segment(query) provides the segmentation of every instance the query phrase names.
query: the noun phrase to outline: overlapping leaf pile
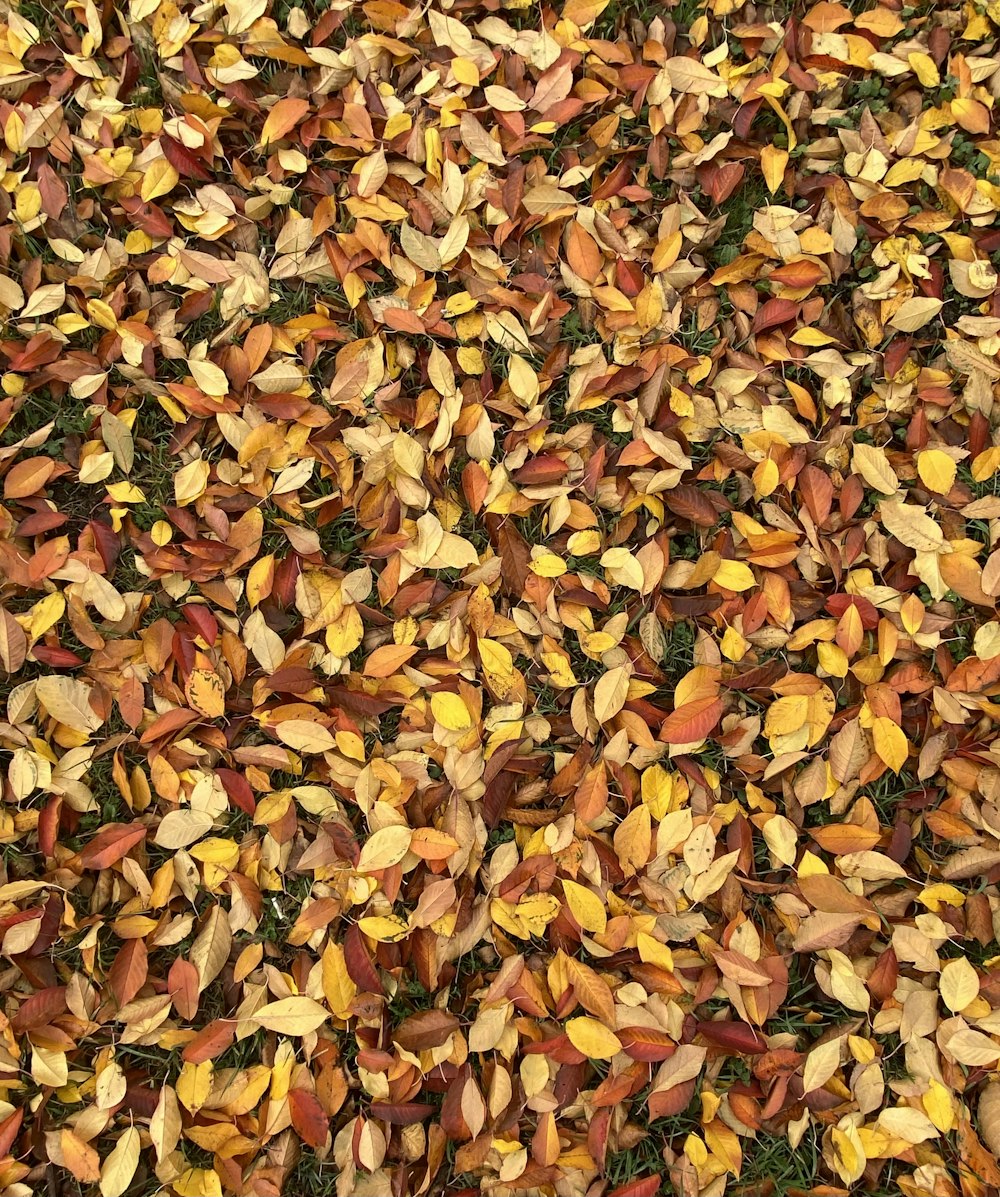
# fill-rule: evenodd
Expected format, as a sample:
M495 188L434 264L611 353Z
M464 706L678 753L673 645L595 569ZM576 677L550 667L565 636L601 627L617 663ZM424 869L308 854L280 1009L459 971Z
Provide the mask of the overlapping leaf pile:
M468 1192L714 1197L727 1192L986 1197L1000 1186L1000 948L1000 549L1000 348L997 4L625 2L184 0L1 0L0 32L1 549L0 1191L193 1197Z

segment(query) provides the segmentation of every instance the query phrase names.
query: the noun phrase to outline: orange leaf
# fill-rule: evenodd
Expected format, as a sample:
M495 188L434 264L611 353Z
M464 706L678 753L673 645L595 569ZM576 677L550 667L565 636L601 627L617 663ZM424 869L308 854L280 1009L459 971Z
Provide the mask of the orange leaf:
M374 678L388 678L395 674L406 661L416 654L417 646L410 644L393 644L382 646L374 650L366 660L364 671L366 676Z
M724 707L721 699L706 696L683 705L669 715L660 727L659 739L667 743L682 744L690 744L704 739L717 724L722 714Z
M266 146L275 141L282 139L294 128L310 109L309 101L301 98L287 97L280 100L271 108L261 132L261 145Z

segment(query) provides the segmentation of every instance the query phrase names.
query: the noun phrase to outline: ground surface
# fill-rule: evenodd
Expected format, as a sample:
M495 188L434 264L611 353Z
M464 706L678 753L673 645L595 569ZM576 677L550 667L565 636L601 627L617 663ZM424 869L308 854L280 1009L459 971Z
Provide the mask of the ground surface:
M346 3L0 0L0 431L0 1194L4 1197L542 1194L986 1197L1000 1186L1000 947L1000 621L1000 408L997 4L627 4L617 0Z

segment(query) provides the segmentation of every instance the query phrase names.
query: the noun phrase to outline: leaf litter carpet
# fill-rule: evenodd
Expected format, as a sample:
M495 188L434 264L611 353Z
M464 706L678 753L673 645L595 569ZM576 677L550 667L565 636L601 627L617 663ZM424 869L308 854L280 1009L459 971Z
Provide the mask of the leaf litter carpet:
M1000 1189L1000 619L1000 261L999 4L529 0L201 0L0 0L0 771L0 1197L414 1197L446 1193L567 1197L989 1197Z

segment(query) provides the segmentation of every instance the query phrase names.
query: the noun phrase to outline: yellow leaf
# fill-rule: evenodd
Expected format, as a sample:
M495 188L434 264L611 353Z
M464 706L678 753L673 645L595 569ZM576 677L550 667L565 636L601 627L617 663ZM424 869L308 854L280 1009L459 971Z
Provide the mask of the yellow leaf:
M594 22L608 6L611 0L568 0L562 9L562 17L576 25L582 30ZM518 3L511 7L522 7Z
M879 716L874 719L872 727L873 742L877 756L891 769L898 774L907 760L908 754L908 742L901 728L891 718Z
M345 657L361 644L364 634L363 623L355 605L351 603L326 627L325 638L327 646L336 656Z
M66 600L64 595L57 590L41 599L33 605L28 613L30 619L29 634L32 641L39 639L46 631L55 626L65 613L66 607Z
M891 326L903 332L913 332L923 327L938 315L944 305L942 300L934 298L920 296L906 300L888 322Z
M854 444L852 467L854 473L859 473L867 484L883 494L893 495L899 490L899 479L889 463L884 451L877 447L861 443Z
M825 1085L839 1068L843 1039L838 1037L827 1041L812 1049L807 1056L803 1073L803 1093L807 1094Z
M670 972L675 968L671 949L645 932L641 932L637 935L636 944L642 963L651 963Z
M546 926L558 916L561 905L553 894L537 894L524 897L519 900L515 909L517 918L522 921L528 930L529 934L539 935L543 933Z
M158 1161L161 1161L174 1150L179 1139L182 1127L182 1118L174 1089L167 1084L161 1088L159 1099L150 1121L150 1136Z
M768 707L765 719L765 735L769 738L780 735L788 735L799 730L806 722L809 710L808 699L803 695L787 695L779 698Z
M239 846L234 840L220 837L209 837L190 848L189 852L192 857L204 863L214 864L222 868L233 870L239 862Z
M35 683L35 696L49 715L60 723L78 732L95 732L101 727L103 720L90 703L92 689L84 680L61 675L48 675L39 678Z
M307 720L285 720L275 725L275 732L281 741L297 752L314 755L333 750L335 746L335 738L325 726Z
M363 846L356 869L360 873L377 871L399 863L408 852L413 832L408 826L392 825L376 830Z
M761 150L760 159L763 175L769 192L773 195L782 184L784 174L789 158L787 150L771 145L767 145Z
M451 69L456 81L462 85L475 87L479 85L480 77L478 68L472 59L455 57L451 63Z
M881 501L879 505L879 512L884 528L904 545L918 552L939 552L944 546L944 537L941 529L923 508L898 501Z
M151 163L144 173L140 187L140 195L142 200L147 203L153 199L167 195L177 184L179 180L179 173L166 158L158 158Z
M251 1020L266 1029L290 1036L301 1036L317 1030L330 1016L320 1003L307 996L292 996L268 1004L262 1007L251 1016Z
M752 478L757 497L769 497L777 487L780 480L780 473L777 463L770 458L764 458L754 469Z
M515 681L512 655L506 647L494 640L479 637L478 644L479 656L488 686L499 699L504 699L514 687Z
M322 956L322 982L323 992L330 1009L337 1018L346 1019L349 1015L350 1006L357 992L357 986L348 973L343 948L332 941L327 943Z
M174 476L174 490L177 506L184 506L190 504L203 495L206 489L210 472L210 465L205 459L197 458L178 470Z
M1000 466L1000 447L993 446L978 454L974 459L971 465L971 473L974 481L982 482L996 473Z
M674 788L673 779L661 765L654 765L644 771L641 780L641 794L643 803L647 806L652 817L661 821L671 809Z
M953 486L957 470L956 462L944 451L937 449L929 449L917 454L916 461L919 475L926 488L938 494L947 494Z
M644 867L649 857L652 835L650 809L645 805L639 805L630 812L615 831L613 838L613 844L626 876L633 876L640 868Z
M924 1109L934 1126L943 1133L949 1133L953 1128L955 1121L955 1111L954 1104L950 1091L940 1082L932 1078L929 1083L928 1089L923 1095L921 1099ZM980 1104L980 1117L983 1110Z
M819 642L817 646L817 654L820 665L827 674L841 678L846 677L849 666L849 661L847 655L839 645L827 642Z
M530 561L530 569L538 576L550 578L559 577L567 572L567 566L561 558L552 553L544 553Z
M833 343L834 338L811 325L797 330L792 334L791 339L795 344L811 347L821 347Z
M745 591L756 585L756 580L750 566L744 562L732 560L722 560L711 581L728 590L739 592Z
M938 68L934 61L928 54L920 52L912 52L907 55L908 63L913 70L922 86L926 88L937 88L940 84L940 76Z
M600 934L605 930L607 923L607 913L604 903L598 895L579 883L569 880L562 880L563 891L570 910L577 922L584 931Z
M449 692L438 692L431 695L431 711L436 721L449 731L467 731L472 725L472 716L462 699L456 694Z
M220 1178L214 1169L194 1168L189 1168L177 1178L171 1181L171 1187L179 1197L222 1197L222 1188Z
M795 131L791 121L780 104L772 95L768 95L765 90L769 84L764 84L760 89L766 101L784 125L787 135L787 144L789 153L796 148L797 142Z
M844 1184L851 1185L860 1178L864 1170L866 1158L862 1148L857 1128L844 1119L845 1126L838 1125L831 1128L831 1141L833 1149L833 1164Z
M490 913L494 922L504 930L519 938L528 939L533 935L542 935L548 924L558 916L562 906L553 894L537 894L520 899L516 906L501 899L494 899L490 905Z
M188 360L187 364L198 387L208 396L219 398L225 397L229 391L229 381L224 371L214 363L206 360Z
M864 1013L869 1009L871 1000L870 995L861 978L856 974L852 961L842 951L830 948L829 953L831 967L830 978L830 988L834 997L850 1009Z
M595 686L594 699L595 718L602 724L609 721L621 711L627 698L629 682L629 672L625 666L616 666L601 677Z
M883 1109L878 1118L878 1128L885 1131L894 1138L901 1139L910 1144L916 1144L937 1137L937 1130L922 1111L912 1107L899 1106Z
M176 1082L175 1089L179 1102L193 1115L203 1106L211 1091L214 1071L214 1066L210 1060L196 1064L185 1061Z
M955 1013L960 1012L978 997L980 989L979 977L975 969L966 957L959 957L943 965L941 973L939 987L942 999L949 1010Z
M719 1119L715 1119L704 1128L704 1137L714 1156L724 1164L727 1171L739 1178L743 1157L739 1139L734 1131Z
M579 1017L568 1020L566 1024L566 1031L571 1043L583 1054L592 1059L610 1059L622 1050L621 1042L615 1034L596 1019L585 1017Z
M402 919L392 916L367 916L358 920L358 927L364 935L379 942L394 942L407 936L409 932L408 926Z
M787 866L794 865L795 861L798 839L795 827L786 817L779 814L773 814L763 826L763 835L768 848L781 863Z
M118 1140L110 1154L101 1167L101 1189L102 1197L120 1197L126 1192L139 1165L139 1131L130 1125Z
M962 906L966 898L965 893L954 886L946 883L937 883L925 888L917 896L918 900L931 911L937 912L943 904L958 906Z
M109 331L115 331L118 326L118 321L114 311L108 303L99 299L92 299L87 302L87 310L88 314L95 324Z

